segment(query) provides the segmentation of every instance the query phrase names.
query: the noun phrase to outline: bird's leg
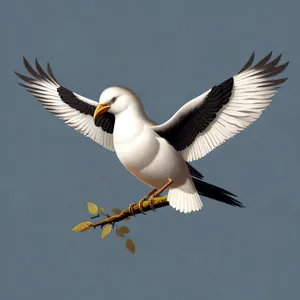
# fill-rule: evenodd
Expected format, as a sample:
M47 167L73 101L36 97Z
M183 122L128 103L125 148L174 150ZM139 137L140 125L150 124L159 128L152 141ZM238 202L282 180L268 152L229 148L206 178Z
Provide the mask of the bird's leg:
M153 203L154 199L153 198L157 197L169 187L173 182L174 181L170 178L168 178L168 182L156 192L150 197L149 201L149 205L154 212L155 210Z
M153 195L157 190L155 187L154 189L153 189L144 196L139 202L139 207L140 211L144 214L143 205L143 203L146 199L147 198ZM129 210L133 216L135 215L134 212L133 208L135 204L134 203L129 206Z

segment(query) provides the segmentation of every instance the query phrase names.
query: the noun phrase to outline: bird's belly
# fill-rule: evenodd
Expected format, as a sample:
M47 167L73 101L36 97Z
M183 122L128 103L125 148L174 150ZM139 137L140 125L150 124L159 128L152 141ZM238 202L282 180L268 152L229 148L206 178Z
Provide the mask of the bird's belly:
M163 139L158 137L150 131L144 133L130 142L122 143L115 143L116 154L121 162L133 175L146 184L153 187L159 188L168 182L168 178L172 179L177 186L185 182L189 173L186 163L177 151Z

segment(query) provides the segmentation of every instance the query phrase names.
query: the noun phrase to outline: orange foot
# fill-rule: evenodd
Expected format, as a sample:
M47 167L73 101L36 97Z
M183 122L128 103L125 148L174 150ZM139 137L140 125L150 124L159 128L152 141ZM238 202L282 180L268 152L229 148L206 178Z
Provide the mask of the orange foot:
M155 187L153 190L152 190L142 198L139 202L139 210L144 214L145 214L143 208L143 203L146 199L154 194L157 190ZM135 215L134 210L133 208L135 204L134 203L129 206L129 210L134 217Z
M158 197L163 192L173 183L173 180L169 178L168 177L168 182L156 192L150 197L149 201L149 205L153 211L156 211L154 207L154 198Z

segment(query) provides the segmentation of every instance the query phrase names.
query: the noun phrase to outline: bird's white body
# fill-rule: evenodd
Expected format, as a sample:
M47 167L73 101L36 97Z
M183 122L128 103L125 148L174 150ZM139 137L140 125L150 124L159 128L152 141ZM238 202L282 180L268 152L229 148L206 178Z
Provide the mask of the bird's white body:
M153 124L145 116L141 115L134 116L129 109L116 116L113 141L114 141L114 146L117 156L123 165L134 175L146 184L153 187L158 188L162 187L170 178L179 185L184 184L186 180L190 175L186 163L178 152L164 139L158 136L152 129ZM135 152L133 149L139 149Z
M200 198L194 185L186 163L180 153L164 139L160 137L152 128L154 124L147 117L142 109L138 110L132 110L129 108L116 115L113 140L116 154L120 161L127 169L131 173L144 183L154 188L159 189L167 183L169 177L174 181L169 190L169 201L175 203L177 199L185 195L194 198L194 201L187 202L189 207L194 210L199 209L202 205ZM133 150L138 148L138 151ZM184 206L183 211L186 211Z

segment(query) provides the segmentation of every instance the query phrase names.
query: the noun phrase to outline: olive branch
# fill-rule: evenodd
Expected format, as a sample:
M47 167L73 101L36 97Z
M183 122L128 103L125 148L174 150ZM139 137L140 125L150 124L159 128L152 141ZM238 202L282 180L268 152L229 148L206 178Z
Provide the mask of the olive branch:
M106 214L104 208L99 209L97 205L91 202L87 202L88 209L89 213L93 215L91 219L99 218L104 216L105 218L96 222L86 221L82 222L74 227L71 231L78 232L83 232L93 228L101 227L102 231L101 235L102 239L112 232L114 229L117 236L124 239L126 234L130 233L130 229L126 226L119 227L116 223L118 223L125 220L129 220L133 215L135 216L146 212L152 210L149 199L142 202L143 209L143 213L139 207L139 203L136 203L131 206L131 210L129 207L123 210L116 208L112 209L113 215ZM154 210L162 207L168 206L167 196L163 196L161 197L153 198L152 203ZM132 253L134 253L136 248L134 243L133 243L132 239L126 238L125 244L127 249Z

